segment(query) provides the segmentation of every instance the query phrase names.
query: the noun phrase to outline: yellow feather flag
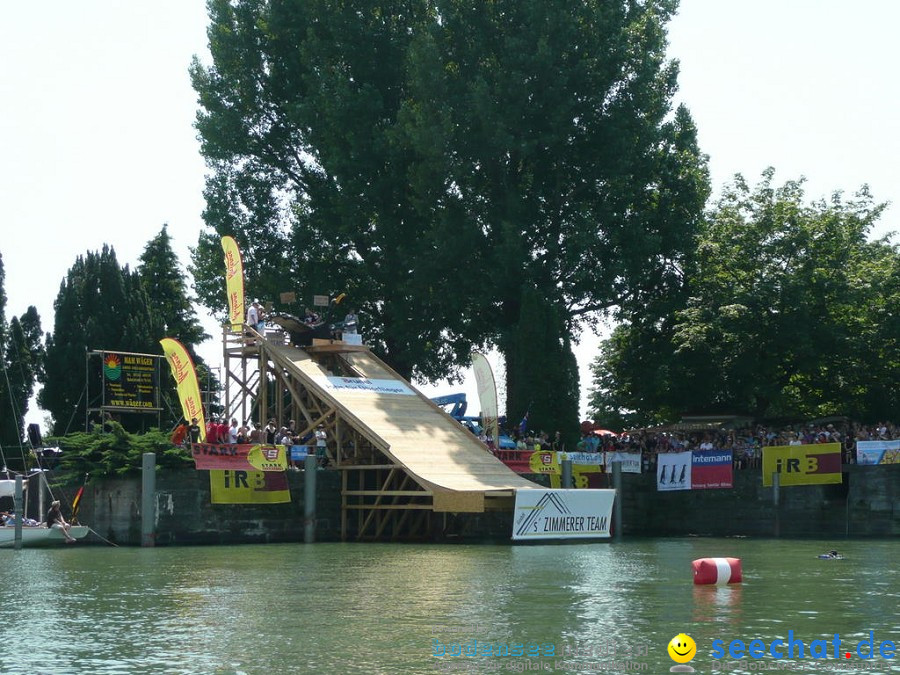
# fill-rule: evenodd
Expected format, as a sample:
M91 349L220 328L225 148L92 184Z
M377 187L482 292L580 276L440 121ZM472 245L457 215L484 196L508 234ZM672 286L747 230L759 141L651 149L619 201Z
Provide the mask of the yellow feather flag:
M226 287L228 299L230 321L233 331L237 332L241 330L244 320L244 280L241 254L236 242L231 236L222 236L221 243L224 253L224 258L226 270Z
M186 349L180 342L172 338L164 338L160 340L166 360L169 364L177 386L177 390L185 419L189 421L197 418L200 429L200 441L204 443L206 434L206 427L198 381L193 361Z

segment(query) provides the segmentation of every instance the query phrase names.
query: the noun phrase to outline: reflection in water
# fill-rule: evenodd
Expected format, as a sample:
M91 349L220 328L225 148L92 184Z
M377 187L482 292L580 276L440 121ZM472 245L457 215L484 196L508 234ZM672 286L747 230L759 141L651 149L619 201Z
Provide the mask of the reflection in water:
M665 651L668 643L677 633L688 633L698 646L691 664L699 672L710 672L712 640L784 639L790 630L808 642L840 633L844 645L853 648L873 630L876 640L895 639L899 632L900 571L894 563L900 550L897 542L846 542L841 545L846 561L818 561L816 555L832 542L691 538L583 545L475 546L359 545L339 544L141 549L70 548L58 550L5 551L5 583L0 592L0 621L5 627L0 672L59 673L73 672L262 673L301 672L356 673L420 673L451 664L467 664L480 672L514 663L509 656L433 657L432 641L514 645L551 645L559 657L568 649L566 672L591 672L590 664L629 660L648 664L646 672L667 672L673 664ZM745 583L726 586L693 586L691 560L716 556L741 557Z
M729 584L727 585L695 585L693 594L694 622L718 622L730 624L736 624L740 622L742 584Z

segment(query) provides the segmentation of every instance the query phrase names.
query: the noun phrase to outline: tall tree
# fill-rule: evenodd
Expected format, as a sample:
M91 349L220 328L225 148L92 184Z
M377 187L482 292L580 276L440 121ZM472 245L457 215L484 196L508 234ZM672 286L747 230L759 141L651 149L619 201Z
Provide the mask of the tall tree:
M63 281L54 304L55 317L53 333L48 335L46 345L46 366L43 375L43 388L39 396L40 405L51 413L54 421L53 434L65 433L73 424L76 429L84 419L86 406L98 407L98 398L86 401L85 357L89 350L111 350L158 354L158 341L162 336L162 325L150 311L148 298L139 275L129 270L128 266L120 267L113 249L105 245L100 252L89 252L84 256L79 256Z
M4 379L0 388L0 420L12 419L12 424L0 423L0 444L7 446L18 446L24 437L25 423L25 415L37 380L41 375L43 366L44 352L40 318L35 307L30 306L20 318L13 318L9 326L8 339L4 352Z
M302 294L344 290L361 307L368 341L402 373L438 379L467 359L471 345L495 341L506 356L510 416L523 415L529 401L521 396L529 364L516 356L528 304L540 300L556 349L542 355L551 370L569 371L571 341L580 323L612 308L642 302L671 283L683 251L688 247L708 190L704 159L697 150L694 126L686 110L671 111L678 67L665 59L665 26L677 3L667 0L609 4L568 0L501 0L476 6L460 0L380 2L214 0L210 4L212 66L193 65L191 76L201 104L197 125L210 169L205 218L212 231L202 234L193 259L200 298L211 307L224 306L217 236L234 234L243 247L250 285L271 300L291 286Z
M190 351L202 381L209 384L212 391L218 390L218 381L208 369L204 361L196 352L196 346L211 337L204 332L196 313L193 300L190 295L180 263L172 248L170 235L165 224L160 232L146 244L136 271L146 294L155 323L160 324L164 336L178 339ZM180 415L180 406L174 382L168 375L167 367L164 363L160 384L163 396L163 427L174 424ZM150 353L159 353L157 344Z
M194 347L210 337L201 326L192 302L179 261L172 248L170 235L165 224L160 232L146 244L136 269L149 301L151 311L162 325L166 336L174 337L187 346Z
M773 170L768 170L754 189L739 176L709 215L677 303L648 310L614 332L595 366L594 410L601 417L630 410L645 421L671 417L677 412L735 412L761 417L808 417L842 413L866 419L888 416L898 403L900 350L891 331L897 328L895 305L900 258L896 247L886 240L868 241L867 236L883 210L865 188L849 201L837 193L827 202L805 203L802 182L791 181L780 187L772 186Z

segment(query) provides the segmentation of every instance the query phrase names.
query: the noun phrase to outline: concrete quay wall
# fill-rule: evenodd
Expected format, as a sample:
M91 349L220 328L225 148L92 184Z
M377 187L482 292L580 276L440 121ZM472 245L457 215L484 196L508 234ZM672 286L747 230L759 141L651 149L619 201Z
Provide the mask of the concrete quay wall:
M843 484L781 488L777 507L772 488L763 487L759 470L734 471L734 489L658 492L655 474L623 474L623 533L627 536L700 536L867 537L900 537L900 465L872 466L846 466ZM211 505L208 472L188 470L158 472L156 480L157 545L174 545L303 542L304 473L287 472L293 502L286 504L258 505ZM140 545L141 479L136 476L91 482L82 501L80 519L105 538L120 545ZM436 539L450 540L506 542L512 526L511 513L451 515ZM340 541L340 472L318 471L317 541ZM70 500L76 488L72 487L59 492ZM547 476L532 476L538 483L547 484Z

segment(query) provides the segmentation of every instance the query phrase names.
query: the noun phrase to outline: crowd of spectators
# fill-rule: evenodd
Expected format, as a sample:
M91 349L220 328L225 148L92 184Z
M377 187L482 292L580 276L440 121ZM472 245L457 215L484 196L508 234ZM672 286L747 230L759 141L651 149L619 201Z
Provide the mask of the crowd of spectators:
M900 439L900 427L883 421L871 426L849 422L816 424L812 423L788 425L781 427L758 425L740 429L670 430L636 430L616 435L608 434L599 436L599 442L593 440L596 435L592 430L584 434L579 450L590 452L641 452L645 467L655 467L657 454L697 450L727 450L733 453L734 465L737 469L761 467L762 447L832 443L841 443L843 463L856 463L856 441Z

